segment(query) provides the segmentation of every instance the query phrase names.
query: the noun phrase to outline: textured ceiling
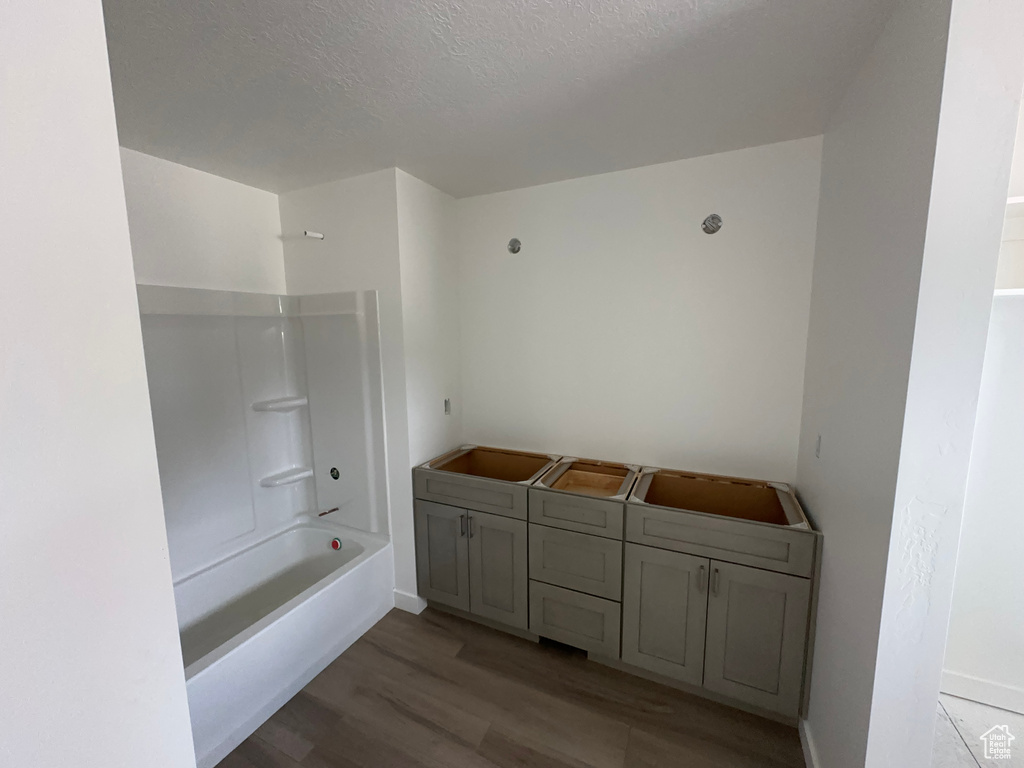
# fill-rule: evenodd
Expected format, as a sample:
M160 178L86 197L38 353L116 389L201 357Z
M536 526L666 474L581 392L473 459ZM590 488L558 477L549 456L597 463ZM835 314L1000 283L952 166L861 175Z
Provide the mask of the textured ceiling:
M891 0L306 0L104 0L120 140L125 146L276 192L395 166L460 197L818 134L893 5Z

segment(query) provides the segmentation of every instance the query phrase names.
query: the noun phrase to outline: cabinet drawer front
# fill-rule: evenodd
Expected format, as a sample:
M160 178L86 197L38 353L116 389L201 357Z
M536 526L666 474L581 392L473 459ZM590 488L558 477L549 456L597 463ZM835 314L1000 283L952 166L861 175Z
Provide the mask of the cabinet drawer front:
M631 664L697 686L702 685L704 665L706 616L710 573L710 560L690 555L627 543L625 547L623 605L622 659Z
M530 632L611 658L619 658L621 609L618 603L538 582L530 581Z
M414 471L414 498L427 500L523 520L527 519L527 486L517 483L481 478L454 473L416 468Z
M711 587L708 604L704 685L708 689L790 717L798 716L802 689L808 621L810 580L732 564L712 561Z
M622 557L622 542L579 533L549 528L531 523L529 527L529 575L531 579L569 588L581 592L617 601L621 599Z
M813 571L816 534L806 530L772 526L684 511L631 503L626 508L626 541L697 555L805 577L809 577Z
M606 499L590 498L578 495L545 490L537 488L529 488L529 516L530 522L604 537L618 540L622 540L623 528L624 502Z
M424 598L463 610L470 610L468 543L465 533L468 522L468 513L463 509L417 500L414 504L414 518L418 593Z

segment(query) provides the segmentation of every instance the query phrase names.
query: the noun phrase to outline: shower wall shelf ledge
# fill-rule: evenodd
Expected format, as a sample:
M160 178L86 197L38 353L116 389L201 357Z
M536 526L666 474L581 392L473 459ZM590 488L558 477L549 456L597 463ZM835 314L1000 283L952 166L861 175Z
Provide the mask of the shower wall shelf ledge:
M313 477L313 468L303 467L289 469L263 478L259 482L260 486L269 488L272 487L277 487L294 483Z
M296 396L294 397L286 397L255 402L252 406L253 410L259 412L286 412L295 410L308 405L308 398L304 396Z

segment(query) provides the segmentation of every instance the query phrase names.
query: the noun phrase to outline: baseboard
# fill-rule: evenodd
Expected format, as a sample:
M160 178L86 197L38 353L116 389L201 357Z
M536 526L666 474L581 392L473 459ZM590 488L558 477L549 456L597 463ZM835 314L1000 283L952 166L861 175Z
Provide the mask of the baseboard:
M396 588L394 591L395 607L399 609L413 614L418 616L427 606L427 601L417 595L405 592Z
M814 740L810 731L808 721L802 719L799 723L798 729L805 762L806 768L821 768L821 763L818 756Z
M971 700L1019 713L1024 714L1024 689L1019 688L964 674L943 670L941 681L940 690L944 693Z

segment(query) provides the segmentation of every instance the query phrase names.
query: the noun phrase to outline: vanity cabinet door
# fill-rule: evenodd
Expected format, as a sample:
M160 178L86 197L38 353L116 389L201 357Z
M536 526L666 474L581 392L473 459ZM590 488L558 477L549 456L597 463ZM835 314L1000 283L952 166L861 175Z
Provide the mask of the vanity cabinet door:
M628 663L697 686L701 685L704 671L705 639L710 561L705 558L626 543L625 547L623 601L622 660Z
M470 583L468 521L469 513L464 509L422 500L415 500L414 508L418 592L423 598L466 611L470 610Z
M526 521L475 511L470 513L468 525L469 576L470 612L480 616L516 628L526 630L529 623L528 604L528 538Z
M707 622L704 687L708 689L759 707L793 717L799 716L809 609L810 580L801 578L712 560Z

